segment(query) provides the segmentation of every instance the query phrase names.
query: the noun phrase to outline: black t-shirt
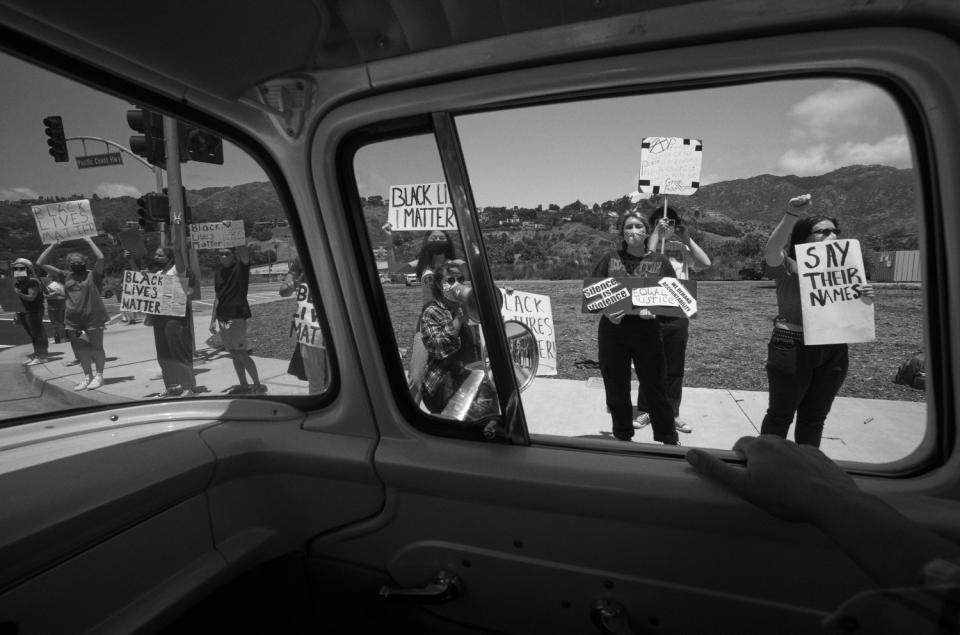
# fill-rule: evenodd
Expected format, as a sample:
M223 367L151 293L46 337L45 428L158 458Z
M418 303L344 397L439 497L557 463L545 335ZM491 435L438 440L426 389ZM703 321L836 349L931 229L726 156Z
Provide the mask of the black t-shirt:
M24 278L14 278L14 286L18 292L24 294L28 293L31 288L36 289L36 297L32 300L21 297L21 301L26 312L33 313L42 313L44 310L44 298L39 280L33 277L26 277Z
M625 250L620 250L605 254L596 265L592 273L592 277L649 277L654 278L671 277L675 278L676 274L669 260L662 254L655 252L649 252L643 256L633 256Z
M215 291L217 299L216 319L224 322L234 319L251 317L251 311L247 299L249 280L250 265L236 261L231 265L223 267L216 271L215 278Z

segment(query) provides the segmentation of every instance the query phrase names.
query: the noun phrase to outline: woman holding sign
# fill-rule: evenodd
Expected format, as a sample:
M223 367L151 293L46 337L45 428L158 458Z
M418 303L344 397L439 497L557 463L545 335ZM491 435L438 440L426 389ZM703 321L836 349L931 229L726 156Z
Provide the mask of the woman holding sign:
M103 343L104 328L109 318L100 293L104 259L103 253L89 237L83 237L84 241L89 245L96 259L93 268L89 268L85 256L76 250L67 254L68 270L61 270L45 263L54 249L59 246L59 242L51 243L37 260L38 266L42 266L49 272L62 277L66 296L65 317L65 328L73 350L84 372L84 378L74 387L74 391L91 390L102 387L105 358Z
M786 213L769 238L765 252L767 271L776 284L778 314L774 321L774 331L768 346L767 373L769 385L769 405L761 427L761 434L772 434L785 438L796 414L795 442L819 447L825 419L846 376L848 368L848 349L846 344L805 345L804 340L800 287L796 257L796 245L801 244L836 240L841 232L836 219L818 215L801 217L798 210L810 204L811 196L808 194L790 199ZM865 302L873 302L874 291L871 285L863 284L860 291Z
M672 407L667 397L666 386L666 361L663 346L661 323L646 309L642 309L636 314L627 314L623 309L603 314L598 325L598 357L606 395L606 403L612 418L613 435L618 439L628 442L633 436L633 404L631 396L631 362L636 369L641 391L645 398L652 424L654 440L667 445L679 445ZM618 277L675 278L675 273L669 261L661 254L648 251L645 245L650 226L638 211L626 212L618 224L621 243L618 250L604 255L594 268L592 278Z
M195 396L196 384L193 369L193 338L192 309L190 299L193 286L193 273L187 269L185 290L186 304L184 316L166 315L151 315L151 319L158 362L165 387L163 391L158 393L157 398ZM164 276L174 276L173 280L180 281L183 277L179 272L175 263L174 250L168 247L160 247L154 252L152 266L147 269L150 273L158 273Z

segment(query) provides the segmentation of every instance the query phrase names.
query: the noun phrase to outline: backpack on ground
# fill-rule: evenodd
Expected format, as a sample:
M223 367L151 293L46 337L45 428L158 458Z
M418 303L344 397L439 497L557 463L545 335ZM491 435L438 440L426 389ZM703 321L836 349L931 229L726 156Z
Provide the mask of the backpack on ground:
M908 386L915 389L925 390L925 356L923 352L917 352L899 366L894 381L895 383Z

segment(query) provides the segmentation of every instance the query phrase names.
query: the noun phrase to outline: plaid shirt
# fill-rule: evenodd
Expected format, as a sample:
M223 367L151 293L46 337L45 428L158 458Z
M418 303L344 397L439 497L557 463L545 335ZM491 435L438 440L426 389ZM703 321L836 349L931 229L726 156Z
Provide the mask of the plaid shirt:
M443 303L435 299L424 308L421 318L421 336L428 355L428 360L422 382L424 392L431 396L435 395L450 373L456 370L456 362L461 361L454 356L461 350L460 330L454 330L454 315Z

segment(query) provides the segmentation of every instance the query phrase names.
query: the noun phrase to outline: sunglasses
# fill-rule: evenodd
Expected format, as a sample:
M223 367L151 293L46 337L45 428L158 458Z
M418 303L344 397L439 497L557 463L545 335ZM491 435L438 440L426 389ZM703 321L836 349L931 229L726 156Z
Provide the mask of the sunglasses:
M462 276L451 276L444 279L447 284L452 285L456 283L463 283L466 277Z
M831 234L838 236L840 235L840 228L826 228L828 229L812 230L809 235L816 235L821 237L825 237Z

